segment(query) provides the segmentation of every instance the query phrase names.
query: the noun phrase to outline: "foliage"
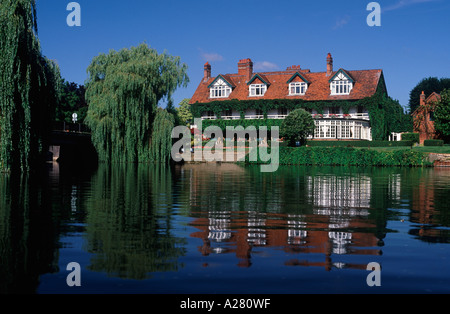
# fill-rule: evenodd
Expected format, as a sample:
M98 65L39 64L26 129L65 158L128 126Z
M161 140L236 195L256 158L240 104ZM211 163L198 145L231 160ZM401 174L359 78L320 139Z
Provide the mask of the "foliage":
M161 138L170 134L166 128L172 124L165 122L166 117L161 116L157 123L163 129L152 127L158 108L158 103L162 100L167 99L170 105L173 92L180 86L186 86L189 80L187 73L187 66L180 63L180 58L171 56L166 53L159 54L144 43L138 46L118 51L111 50L108 54L101 54L94 58L88 68L88 79L86 87L86 97L89 107L85 121L92 131L92 141L97 150L100 161L111 162L136 162L152 160L152 156L157 156L156 152L151 152L151 146L155 149L170 140ZM157 138L153 142L152 137ZM167 152L162 152L161 156Z
M73 82L70 82L63 80L62 84L62 88L60 98L60 104L56 108L55 121L64 121L70 123L72 122L72 114L76 112L78 116L77 123L83 123L87 113L87 104L85 100L85 88L83 85L79 85Z
M403 141L412 141L414 143L419 143L419 133L415 133L409 132L411 133L405 133L401 135L402 142Z
M172 141L171 133L173 128L175 127L175 119L174 115L170 113L166 110L158 109L153 124L152 134L151 141L151 161L158 161L164 163L169 161L171 155ZM141 160L143 161L146 160L146 156L142 156Z
M307 141L306 145L313 147L411 147L413 144L413 142L408 140L396 141L319 141L313 140L315 141Z
M326 165L335 166L339 165L352 166L376 166L380 167L387 166L418 167L431 166L431 163L427 161L427 154L410 150L403 150L383 151L373 150L362 148L362 149L347 147L280 147L279 150L280 153L279 158L280 165ZM246 160L247 163L261 163L261 161L253 162Z
M179 121L180 125L184 125L189 126L192 122L193 116L191 111L191 107L189 103L190 99L189 98L185 98L180 102L178 107L176 109L177 120Z
M314 134L315 127L315 123L310 113L302 109L297 109L289 113L289 114L283 121L281 125L280 136L285 139L289 146L294 146L298 140L301 144L304 144L307 137Z
M39 41L37 35L36 4L34 0L1 0L0 5L0 66L1 70L0 77L0 171L17 170L25 171L29 170L33 163L43 157L47 150L50 129L54 114L56 105L59 101L58 97L60 89L60 73L57 65L42 55Z
M439 79L436 77L429 77L421 80L410 92L409 107L410 113L414 112L420 104L420 96L423 91L427 96L434 92L439 93L445 89L450 89L450 78L443 78Z
M283 120L279 119L257 119L253 120L247 119L225 120L220 119L218 120L202 120L202 126L203 130L210 126L216 126L220 128L225 135L227 126L232 127L242 126L244 129L250 126L254 126L257 129L262 126L266 126L269 132L272 127L281 127Z
M443 140L435 139L429 139L424 141L424 146L443 146L444 142Z
M449 139L450 137L450 89L448 89L443 91L440 95L441 95L441 100L437 104L435 108L434 115L435 124L434 124L436 132L444 138Z

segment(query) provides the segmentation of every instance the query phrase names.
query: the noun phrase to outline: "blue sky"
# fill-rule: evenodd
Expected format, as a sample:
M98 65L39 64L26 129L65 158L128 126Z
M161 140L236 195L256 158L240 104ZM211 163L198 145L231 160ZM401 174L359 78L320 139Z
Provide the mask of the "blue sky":
M408 104L410 90L424 77L450 77L450 0L395 0L377 1L381 7L381 27L369 27L366 22L369 12L366 6L372 1L360 0L311 1L257 0L225 1L169 0L163 1L141 0L120 1L112 0L78 0L81 7L81 27L69 27L66 22L68 0L37 0L38 33L44 55L57 61L66 80L83 85L87 77L86 69L95 55L138 45L144 42L161 53L165 51L171 55L178 56L188 65L190 82L187 88L179 88L173 98L176 106L183 98L191 98L203 75L203 65L207 60L212 66L212 75L236 73L238 60L246 58L252 58L255 71L283 70L292 65L297 65L315 72L326 71L326 56L329 51L333 56L335 69L342 68L349 70L383 69L389 94L404 106Z

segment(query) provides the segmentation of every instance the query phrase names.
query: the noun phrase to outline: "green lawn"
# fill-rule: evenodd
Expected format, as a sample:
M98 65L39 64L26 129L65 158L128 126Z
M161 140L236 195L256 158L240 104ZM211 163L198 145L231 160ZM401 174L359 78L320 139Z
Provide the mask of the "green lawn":
M386 151L409 150L411 149L414 151L426 153L433 153L450 154L450 146L417 146L412 148L406 147L374 147L370 148L371 150Z

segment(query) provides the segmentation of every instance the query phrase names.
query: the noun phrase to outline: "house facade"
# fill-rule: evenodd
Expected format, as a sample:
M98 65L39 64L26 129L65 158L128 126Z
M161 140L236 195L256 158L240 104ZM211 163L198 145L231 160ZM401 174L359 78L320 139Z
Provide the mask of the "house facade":
M434 123L434 110L436 105L440 100L441 98L439 94L434 92L427 97L423 91L420 97L420 103L418 108L412 113L413 119L413 124L414 132L419 133L419 143L423 144L425 140L438 138L435 130Z
M313 138L323 140L372 140L371 121L369 111L362 100L374 96L377 91L387 94L382 69L348 71L342 68L333 70L333 57L328 53L326 60L326 71L320 72L312 72L308 69L302 69L299 65L289 67L283 71L261 72L254 72L252 59L244 59L239 61L236 73L211 76L211 65L207 62L204 66L204 76L190 101L191 105L201 109L193 116L205 120L238 120L283 119L295 108L301 107L310 112L315 120L316 127Z

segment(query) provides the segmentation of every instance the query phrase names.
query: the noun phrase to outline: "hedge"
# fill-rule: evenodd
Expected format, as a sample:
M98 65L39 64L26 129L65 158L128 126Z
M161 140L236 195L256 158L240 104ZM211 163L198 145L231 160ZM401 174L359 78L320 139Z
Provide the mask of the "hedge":
M383 151L364 149L360 149L348 147L279 147L279 161L280 165L308 165L365 166L389 166L418 167L431 166L432 164L427 159L427 154L420 152L409 150ZM251 164L254 163L258 164L263 162L258 161L252 162L246 158L246 162Z
M424 146L442 146L444 145L444 141L443 140L431 139L429 140L425 140L424 142Z
M307 145L313 147L411 147L414 143L411 141L317 141L311 140L307 141Z
M403 141L412 141L414 143L419 143L419 133L405 133L401 135L402 142Z

